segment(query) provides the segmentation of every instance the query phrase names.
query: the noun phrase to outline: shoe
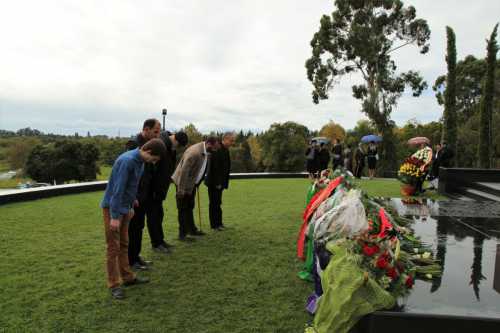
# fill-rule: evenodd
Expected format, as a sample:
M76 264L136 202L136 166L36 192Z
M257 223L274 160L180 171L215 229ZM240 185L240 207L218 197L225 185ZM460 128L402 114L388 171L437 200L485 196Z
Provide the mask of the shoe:
M149 269L147 265L142 265L139 261L137 262L136 262L130 266L133 271L145 271Z
M152 248L154 252L160 253L163 254L169 254L170 252L170 250L166 247L164 245L160 245L156 247L154 247Z
M220 225L219 228L219 229L226 230L227 229L224 225Z
M111 296L115 299L120 300L125 298L125 295L123 289L120 287L110 288Z
M137 262L138 262L143 266L149 266L153 264L153 262L148 260L144 260L143 258L139 256Z
M196 230L191 233L190 234L194 236L204 236L205 234L205 233L199 230Z
M122 284L125 286L129 286L143 284L148 283L150 282L149 278L145 277L135 276L137 277L133 280L129 281L126 281Z
M175 246L166 242L163 242L162 245L167 248L169 249Z
M184 242L194 242L195 240L196 239L185 236L179 236L178 240Z

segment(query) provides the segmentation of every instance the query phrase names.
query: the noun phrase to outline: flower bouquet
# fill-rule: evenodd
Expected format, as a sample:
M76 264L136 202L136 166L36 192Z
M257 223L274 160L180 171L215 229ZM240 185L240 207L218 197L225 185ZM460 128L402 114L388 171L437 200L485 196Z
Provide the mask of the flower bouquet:
M414 194L415 190L415 185L423 178L425 174L420 168L424 163L423 161L414 157L409 157L403 161L398 172L398 179L402 182L401 192L403 196L410 196Z
M382 309L392 309L397 303L397 299L410 293L416 278L428 280L441 274L441 268L433 258L433 252L415 236L409 226L410 221L401 217L383 201L372 198L356 188L349 174L334 173L325 188L318 190L311 199L304 213L304 222L299 234L298 249L298 257L306 260L306 267L298 276L315 282L315 293L309 299L307 309L315 315L313 325L307 328L305 332L348 332L363 315ZM307 257L303 253L307 247Z

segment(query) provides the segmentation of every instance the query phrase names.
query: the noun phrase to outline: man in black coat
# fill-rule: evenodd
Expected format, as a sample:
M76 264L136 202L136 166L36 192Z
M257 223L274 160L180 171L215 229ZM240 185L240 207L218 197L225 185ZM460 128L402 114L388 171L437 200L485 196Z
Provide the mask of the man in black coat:
M162 221L163 223L164 212L162 204L166 197L171 180L170 178L175 167L175 159L176 154L175 150L178 145L184 146L187 142L187 137L185 133L181 132L174 134L163 132L161 138L167 147L166 156L162 157L161 162L156 164L144 163L144 171L139 183L137 198L139 204L135 209L135 214L130 222L129 229L129 264L134 270L147 269L147 262L141 258L140 254L142 246L142 239L144 226L146 219L152 247L155 252L167 254L170 246L165 242ZM152 138L160 137L160 125L159 121L155 119L147 119L144 124L142 132L137 135L134 139L127 142L127 149L133 149L139 147Z
M229 149L234 143L235 139L235 134L230 132L224 134L221 142L220 149L212 153L209 159L207 172L205 180L205 184L208 188L209 198L209 216L211 228L214 230L220 231L224 229L224 226L222 220L222 211L221 207L222 201L222 194L223 190L228 188L231 165Z

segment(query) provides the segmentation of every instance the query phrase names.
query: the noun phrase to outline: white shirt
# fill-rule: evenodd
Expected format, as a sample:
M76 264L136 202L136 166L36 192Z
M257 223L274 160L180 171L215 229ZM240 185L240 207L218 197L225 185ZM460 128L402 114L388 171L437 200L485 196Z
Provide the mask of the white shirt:
M207 156L206 145L204 141L203 143L203 147L204 159L203 164L198 175L196 179L196 183L194 184L200 184L204 175L207 163Z

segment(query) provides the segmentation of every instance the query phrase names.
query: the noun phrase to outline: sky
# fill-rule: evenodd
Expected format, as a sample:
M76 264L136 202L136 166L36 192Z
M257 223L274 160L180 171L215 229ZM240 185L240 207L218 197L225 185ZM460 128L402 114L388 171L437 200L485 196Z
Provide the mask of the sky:
M319 18L334 11L334 0L211 0L147 0L143 1L115 0L44 0L0 0L0 129L13 130L28 127L55 134L98 134L128 136L139 131L145 119L153 117L161 119L161 110L167 108L166 129L177 130L192 122L201 132L232 130L264 131L275 122L296 121L315 131L331 120L348 129L353 128L358 120L365 118L360 109L360 103L352 97L351 86L360 79L355 75L343 78L330 94L330 99L315 106L311 98L312 85L307 79L304 64L311 54L310 40L319 27ZM445 26L450 25L456 33L458 60L470 54L483 58L486 51L486 41L500 17L500 1L488 0L416 0L404 2L417 8L417 16L427 20L432 33L430 53L422 55L412 45L393 54L400 71L419 70L431 88L435 79L446 72L445 54L446 40ZM437 104L433 91L430 87L419 99L405 93L391 116L399 126L413 119L423 123L439 120L443 108Z

